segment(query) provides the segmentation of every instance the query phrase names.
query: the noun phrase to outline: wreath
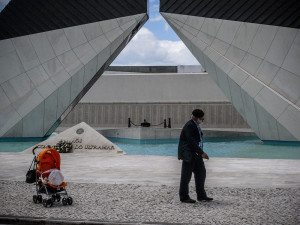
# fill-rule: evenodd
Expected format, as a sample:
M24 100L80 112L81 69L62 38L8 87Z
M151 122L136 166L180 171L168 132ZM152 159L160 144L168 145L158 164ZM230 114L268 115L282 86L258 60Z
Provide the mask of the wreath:
M61 140L57 143L56 148L56 150L60 153L67 153L71 151L72 149L72 142L63 140Z

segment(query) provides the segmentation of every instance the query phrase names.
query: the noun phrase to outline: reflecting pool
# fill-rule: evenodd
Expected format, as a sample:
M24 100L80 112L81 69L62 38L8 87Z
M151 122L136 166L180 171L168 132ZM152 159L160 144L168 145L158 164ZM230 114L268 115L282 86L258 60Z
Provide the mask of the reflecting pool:
M259 139L255 137L241 137L237 138L208 138L204 140L204 151L211 157L243 158L252 158L275 159L300 159L300 144L293 142L264 142ZM129 155L150 155L173 156L177 156L178 140L161 140L161 142L158 140L149 140L148 142L136 143L131 139L125 139L111 138L110 140L116 144Z
M300 159L300 143L290 142L264 142L255 137L239 137L235 138L205 138L204 143L204 150L210 157L245 158L281 159ZM118 138L108 138L117 145L129 155L149 155L172 156L177 156L178 139L150 140L138 140ZM36 141L21 142L23 141L7 142L0 142L0 152L20 152L42 141Z

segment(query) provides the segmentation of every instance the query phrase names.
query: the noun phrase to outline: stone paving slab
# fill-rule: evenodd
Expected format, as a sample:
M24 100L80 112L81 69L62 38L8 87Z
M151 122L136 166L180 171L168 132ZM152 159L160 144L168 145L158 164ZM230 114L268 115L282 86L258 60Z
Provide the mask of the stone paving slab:
M68 193L73 199L73 205L63 206L61 202L55 202L52 208L46 208L39 204L32 203L32 196L35 192L35 188L33 184L28 184L23 181L0 181L0 191L1 195L0 208L0 215L9 216L34 217L36 222L39 218L43 221L82 221L90 223L92 221L100 222L107 221L113 224L123 223L136 224L158 224L171 223L200 224L262 224L266 225L283 224L295 225L298 224L300 217L299 213L300 207L299 203L300 199L300 188L244 188L212 187L208 186L206 189L208 195L214 197L213 202L198 202L194 204L184 204L179 201L178 190L178 186L129 184L110 184L88 183L77 183L69 182L67 189ZM195 186L191 183L190 192L190 197L196 198Z
M207 170L206 190L209 196L215 197L213 202L198 202L194 204L184 204L179 201L178 193L181 164L176 157L169 156L109 155L95 153L83 154L61 154L61 169L67 183L67 191L74 199L73 205L65 207L58 202L51 208L45 208L41 205L32 203L32 196L35 191L34 185L25 183L25 175L33 158L32 154L16 153L0 153L1 160L0 165L0 224L91 224L208 224L299 224L300 218L300 160L257 159L213 158L205 162ZM196 197L194 182L192 178L190 189L192 199Z
M115 183L154 185L168 185L175 186L179 184L181 165L181 161L178 161L176 157L170 156L123 155L118 155L114 156L96 153L80 154L69 153L71 154L61 154L61 170L67 182L98 183L117 184ZM206 186L216 187L300 187L300 160L274 159L209 158L211 159L205 162L207 173L207 177ZM21 153L0 153L0 180L24 181L26 172L28 169L34 155Z

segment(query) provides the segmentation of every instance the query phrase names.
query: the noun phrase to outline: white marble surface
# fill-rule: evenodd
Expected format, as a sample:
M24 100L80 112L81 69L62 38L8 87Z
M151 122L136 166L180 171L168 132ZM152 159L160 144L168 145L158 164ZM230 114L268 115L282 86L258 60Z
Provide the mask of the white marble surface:
M294 106L290 105L280 116L278 119L278 122L289 129L290 133L292 133L299 141L300 135L300 117L298 109Z
M228 78L228 81L230 89L231 97L231 101L235 108L244 119L246 116L245 114L244 103L243 103L241 91L242 91L240 85L239 85L234 81L232 79Z
M210 18L205 18L203 23L201 27L201 31L204 33L205 33L213 37L215 37L221 25L222 21L223 20Z
M36 89L32 89L34 90L28 92L27 94L22 97L21 97L13 103L12 104L13 108L15 108L19 115L22 117L26 116L30 111L40 104L43 100L43 97L38 93Z
M57 111L57 117L59 117L67 108L70 105L71 101L71 95L71 79L68 79L65 83L58 88L58 92Z
M12 127L19 121L22 119L21 117L14 108L10 105L8 105L8 106L1 110L0 115L0 133L1 137L3 135Z
M245 56L239 65L240 67L252 75L256 74L257 71L261 64L263 60L258 57L255 56L248 53L247 52Z
M74 47L74 51L77 56L84 65L85 65L96 56L96 52L95 51L90 44L90 43L87 42L75 48Z
M266 60L275 65L280 67L283 63L285 58L289 51L295 38L297 33L297 29L283 27L279 27L265 58Z
M51 79L55 84L58 87L60 87L65 84L66 81L70 79L70 74L69 76L68 72L63 68L59 70L51 77Z
M55 30L46 32L47 37L52 46L53 49L57 57L58 56L62 54L67 51L71 50L71 47L68 41L65 33L63 29L57 29L59 30Z
M107 20L99 22L99 24L103 32L106 33L118 27L119 27L119 25L117 21L117 19L109 19L111 20Z
M264 109L264 105L261 105L255 101L254 102L255 109L257 120L257 121L260 133L260 138L264 140L279 140L279 136L277 126L277 122L275 118L269 113Z
M104 34L103 33L103 32L99 24L99 22L93 22L95 23L91 23L82 25L82 28L85 35L88 41L90 41Z
M176 14L172 14L172 18L183 24L184 24L187 19L189 16L188 15Z
M221 88L227 97L231 100L233 104L246 118L263 140L265 137L269 140L279 138L278 129L276 125L276 120L287 108L291 102L300 106L300 96L299 87L300 83L298 64L299 46L300 34L298 29L273 26L207 18L202 18L188 17L185 21L185 25L182 30L180 23L174 23L174 19L178 21L183 19L179 14L162 14L174 29L178 35L208 72L213 79ZM280 135L280 141L285 137L289 140L295 139L290 136L294 133L287 127L283 126ZM256 114L252 117L250 113L245 114L242 105L243 101L249 111ZM196 38L194 36L196 31L200 26L200 30ZM214 57L215 53L219 53L222 57ZM270 129L274 130L268 134ZM300 110L297 108L299 115ZM199 20L199 24L195 23Z
M45 106L44 123L44 132L42 133L46 133L56 121L59 115L57 115L57 110L58 94L58 90L56 89L50 96L45 99Z
M82 89L92 78L124 40L123 34L125 30L127 37L135 26L146 14L142 14L77 26L29 35L6 40L0 41L0 84L2 95L0 101L2 104L0 113L2 121L9 121L2 125L1 134L3 136L7 130L12 136L14 131L17 137L20 133L14 126L21 122L21 119L14 116L18 114L26 120L26 124L33 120L34 116L41 118L40 122L37 126L35 132L26 126L22 127L21 132L26 136L38 133L38 136L42 136L60 116L67 108L72 100L80 93ZM37 106L41 104L45 104L43 111ZM29 134L25 134L27 130Z
M280 69L270 85L271 88L283 96L290 101L294 103L296 103L298 99L300 96L300 76L298 76L283 69Z
M91 80L96 73L97 71L97 57L95 57L87 63L84 68L85 74L84 72L84 76L83 83L84 81L84 86Z
M37 106L28 114L22 118L23 126L23 137L36 137L43 133L44 129L44 118L40 119L36 119L40 117L40 115L44 115L45 105L44 107L44 102L42 102Z
M80 26L74 26L76 27L71 27L65 28L63 29L66 35L66 37L72 49L77 47L87 42L87 39L83 32L82 27Z
M23 73L6 82L2 83L1 86L3 89L5 93L8 98L12 103L17 101L18 99L23 97L27 94L34 89L34 85L29 78L26 73Z
M280 140L283 141L297 141L296 135L291 134L294 133L289 131L291 130L287 130L285 126L283 126L277 119L277 126L279 137ZM297 132L299 132L298 130Z
M142 13L140 14L136 14L135 17L136 21L139 22L147 15L146 13Z
M194 28L199 31L201 28L201 27L203 24L205 18L201 17L193 16L188 16L186 20L185 19L185 24L189 26Z
M225 74L223 70L221 70L218 68L216 68L216 73L218 81L218 85L222 91L229 101L231 101L231 94L229 85L228 81L228 77L227 74Z
M122 43L124 39L123 32L124 31L120 28L116 28L118 29L115 29L108 33L106 35L107 38L112 41L111 44L111 52L115 52L117 49Z
M199 31L199 30L192 27L186 24L185 23L182 27L182 29L186 30L188 32L194 36L196 37L198 35Z
M54 82L50 79L46 81L39 85L36 89L41 96L45 99L54 92L57 88L57 87Z
M72 50L71 50L64 53L57 57L64 67L66 71L67 71L70 76L72 76L76 73L84 66L79 59Z
M44 33L40 33L32 35L29 36L35 51L39 59L40 63L43 63L56 57L53 49L47 37L45 31Z
M255 75L256 77L267 85L269 85L272 81L276 75L279 70L279 67L275 66L277 65L272 64L265 60L264 60L260 66L258 70Z
M248 50L253 39L256 33L259 26L259 24L251 23L244 23L244 22L240 24L239 28L236 33L233 40L232 45L244 51L248 51Z
M248 76L248 77L244 83L243 83L241 87L247 94L253 98L255 98L257 94L261 91L264 86L261 82L257 80L253 77L252 76Z
M132 20L127 23L121 26L120 26L123 31L123 35L125 39L131 32L137 24L136 20Z
M254 55L263 59L266 55L269 48L271 44L278 29L278 28L279 27L261 24L260 24L258 29L252 42L249 49L249 53L250 53Z
M197 36L197 38L198 38L206 44L209 45L211 45L214 39L214 36L212 36L208 34L201 31L200 30Z
M35 86L36 87L37 87L49 79L49 77L44 69L41 65L39 65L33 69L26 72L27 75Z
M222 23L220 27L216 36L219 39L229 44L231 44L233 40L235 35L238 30L241 23L242 22L234 21L222 20Z
M81 91L83 89L84 81L84 68L81 68L78 72L71 77L71 100L72 102Z
M2 87L0 85L0 112L4 109L9 105L10 105L10 102L4 91Z
M15 51L15 48L14 47L11 39L4 39L6 40L1 40L0 43L0 57L4 56L11 52Z
M283 68L299 76L300 76L300 65L299 61L300 55L300 33L298 28L297 34L289 51L282 65L282 69Z
M0 84L9 80L25 72L25 70L23 64L22 64L18 55L16 51L13 51L4 56L0 57L0 69L1 67L0 74Z
M256 103L257 102L276 119L278 118L289 105L283 98L278 95L273 91L270 88L264 87L255 98Z
M184 24L184 23L173 18L169 19L170 23L177 29L181 29L182 26L183 28Z
M110 44L109 40L107 39L105 35L102 35L90 41L90 45L92 46L96 53L99 53L104 49Z
M246 92L242 89L241 95L242 93L242 99L244 107L245 113L245 118L248 124L251 128L257 135L257 136L261 136L261 133L258 126L258 119L256 115L256 112L253 97L247 92Z
M205 53L204 55L205 67L207 71L211 71L209 72L211 77L218 86L218 78L216 72L217 74L216 70L216 66L213 60L211 60L211 58L209 58ZM205 49L206 53L207 53L211 50ZM214 55L211 55L211 56L213 59Z
M108 46L100 52L97 56L97 70L99 70L104 64L108 59L110 56L111 55L110 46Z
M220 40L217 38L215 38L211 45L212 48L222 55L225 55L227 51L230 46L229 44L225 42Z
M123 16L125 17L121 17L117 18L118 25L121 27L122 26L125 24L126 24L131 21L132 23L132 21L136 21L134 16Z
M14 38L13 37L12 42L19 57L23 65L25 70L29 70L40 64L39 58L38 57L33 46L29 37L27 36L24 36L20 37Z
M245 82L250 75L248 75L250 74L244 71L239 67L238 66L234 66L230 72L228 73L228 77L230 78L236 83L240 86Z

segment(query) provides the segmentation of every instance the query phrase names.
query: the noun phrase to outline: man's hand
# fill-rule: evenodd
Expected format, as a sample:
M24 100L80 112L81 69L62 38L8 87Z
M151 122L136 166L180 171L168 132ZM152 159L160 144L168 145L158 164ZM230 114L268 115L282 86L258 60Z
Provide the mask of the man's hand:
M202 158L209 160L209 159L208 155L204 152L202 155Z

